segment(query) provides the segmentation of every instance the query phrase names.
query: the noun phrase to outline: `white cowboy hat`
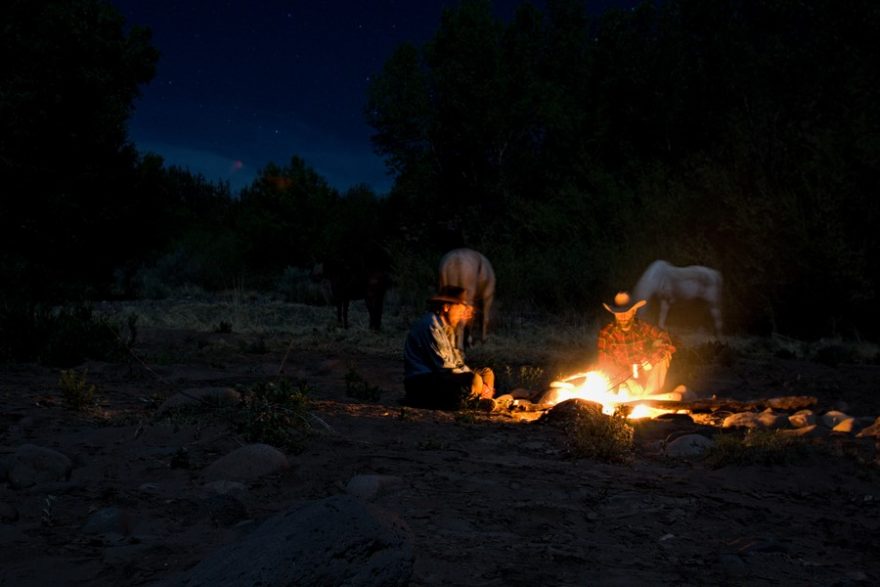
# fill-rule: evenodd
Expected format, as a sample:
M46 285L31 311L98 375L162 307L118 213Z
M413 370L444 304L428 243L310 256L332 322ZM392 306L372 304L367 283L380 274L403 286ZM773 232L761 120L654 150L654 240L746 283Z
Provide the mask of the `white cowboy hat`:
M624 313L637 310L642 307L647 303L646 300L642 300L632 303L630 296L627 292L621 291L616 294L614 298L613 305L610 306L603 302L605 309L614 314Z

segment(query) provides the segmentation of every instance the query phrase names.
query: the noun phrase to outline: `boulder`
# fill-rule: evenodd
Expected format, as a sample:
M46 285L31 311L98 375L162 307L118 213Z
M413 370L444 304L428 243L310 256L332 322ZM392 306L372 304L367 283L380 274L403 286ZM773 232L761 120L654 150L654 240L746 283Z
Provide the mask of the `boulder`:
M172 578L162 585L217 587L247 585L280 585L317 586L331 585L362 586L407 586L413 571L414 558L413 541L409 528L394 515L367 504L351 496L341 495L303 504L271 517L243 538L219 548L182 576Z
M209 481L231 480L236 481L242 481L251 480L289 468L289 462L284 453L267 444L257 443L241 447L222 457L207 467L204 472L205 479Z
M715 444L713 440L706 437L700 434L689 434L678 437L667 444L664 451L666 456L674 458L685 458L689 457L700 456Z
M67 456L54 450L29 444L25 444L17 448L15 452L6 459L6 471L10 486L16 489L25 488L45 483L65 480L69 479L72 469L72 462Z

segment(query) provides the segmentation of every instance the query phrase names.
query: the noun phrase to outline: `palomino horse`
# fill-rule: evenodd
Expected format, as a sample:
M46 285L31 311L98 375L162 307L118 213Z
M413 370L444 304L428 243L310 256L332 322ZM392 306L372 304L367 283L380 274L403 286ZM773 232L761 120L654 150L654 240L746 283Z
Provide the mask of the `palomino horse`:
M679 301L702 300L706 302L713 322L716 337L721 337L722 317L720 308L722 291L722 275L717 270L703 266L676 267L663 260L656 260L648 267L636 284L633 290L633 298L637 300L645 300L650 302L652 298L657 298L659 305L658 326L664 329L670 307Z
M488 259L482 254L474 250L466 248L459 248L450 251L443 256L439 265L439 283L441 287L447 285L458 286L466 289L468 298L475 308L474 321L478 320L481 327L481 340L485 341L487 337L490 312L495 293L496 280L494 271ZM460 348L465 347L465 342L470 343L472 338L469 330L462 326L457 334L457 343Z

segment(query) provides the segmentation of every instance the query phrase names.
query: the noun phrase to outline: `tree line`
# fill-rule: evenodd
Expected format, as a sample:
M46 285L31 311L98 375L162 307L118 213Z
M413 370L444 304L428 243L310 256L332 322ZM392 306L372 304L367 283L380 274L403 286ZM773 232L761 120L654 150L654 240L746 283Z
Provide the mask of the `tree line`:
M329 257L382 259L404 299L421 304L443 251L464 244L485 252L496 267L499 294L508 308L594 312L617 290L631 287L652 260L713 266L724 274L727 323L737 331L805 336L876 336L880 319L874 303L880 270L879 203L873 192L880 149L878 116L880 7L867 0L664 0L589 18L582 0L547 0L541 9L524 1L510 22L497 19L488 0L465 0L445 11L433 38L423 46L401 45L372 80L363 112L395 182L389 194L376 194L362 184L340 193L294 153L288 162L269 163L240 194L133 148L125 130L139 88L151 80L159 58L146 29L127 25L117 11L101 0L11 1L0 38L5 54L18 56L0 71L0 228L3 301L55 302L80 297L147 295L169 280L218 290L236 285L270 289L289 270L302 271Z

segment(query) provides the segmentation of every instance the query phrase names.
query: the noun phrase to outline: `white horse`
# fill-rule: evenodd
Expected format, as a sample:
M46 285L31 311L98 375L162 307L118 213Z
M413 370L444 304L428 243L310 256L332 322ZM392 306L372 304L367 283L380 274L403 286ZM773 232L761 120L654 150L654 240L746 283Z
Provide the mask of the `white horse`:
M474 307L476 313L473 320L481 326L481 340L485 341L487 337L490 312L495 294L496 280L494 271L491 264L484 255L474 250L466 248L460 248L449 251L442 257L439 266L439 283L440 287L449 285L462 287L466 290L468 299ZM465 342L470 343L472 337L463 325L457 334L457 343L460 348L464 347Z
M656 260L648 267L636 284L633 290L633 298L637 300L645 300L650 302L652 298L657 298L659 305L658 326L664 329L670 307L678 301L701 300L706 301L713 323L716 337L720 337L722 328L721 300L722 290L722 276L719 271L705 266L695 266L678 267L662 260Z

